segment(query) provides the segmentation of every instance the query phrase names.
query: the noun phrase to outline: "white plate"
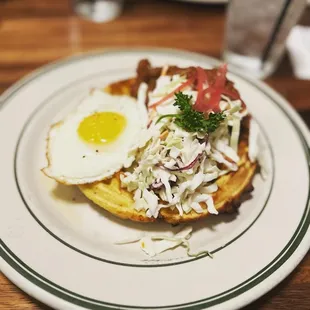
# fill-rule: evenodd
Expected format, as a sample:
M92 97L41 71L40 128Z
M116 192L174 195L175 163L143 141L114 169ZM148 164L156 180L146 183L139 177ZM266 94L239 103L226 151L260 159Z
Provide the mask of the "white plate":
M142 58L148 57L154 65L174 64L183 66L198 65L207 67L217 65L217 60L197 54L173 50L139 49L135 50L110 50L100 53L81 55L46 66L12 86L3 96L4 103L0 111L1 170L0 266L3 273L26 292L50 306L60 309L205 309L236 309L252 301L267 292L292 271L307 252L310 244L309 231L310 216L309 193L309 150L310 138L308 130L297 114L284 99L263 83L242 77L238 72L229 73L229 78L233 80L264 133L270 167L268 177L264 182L258 174L254 181L255 188L252 199L242 204L239 214L213 217L195 225L195 232L191 240L193 250L207 249L213 252L215 258L203 257L196 259L188 258L183 247L164 253L154 259L150 259L135 245L115 246L114 241L143 230L163 231L172 229L168 224L141 225L119 220L92 205L77 192L75 188L58 186L39 171L44 163L44 150L45 136L50 124L67 114L92 87L105 85L113 81L134 76L136 63Z

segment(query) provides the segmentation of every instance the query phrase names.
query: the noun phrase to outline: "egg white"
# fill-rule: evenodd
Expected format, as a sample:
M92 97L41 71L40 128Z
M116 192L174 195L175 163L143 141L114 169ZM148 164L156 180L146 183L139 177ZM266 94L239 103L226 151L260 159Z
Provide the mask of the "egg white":
M48 134L46 153L48 164L42 171L48 176L62 183L69 185L85 184L103 180L112 176L123 167L128 167L132 164L136 150L146 142L145 137L147 122L147 115L144 101L127 96L119 96L111 95L100 90L95 90L87 97L82 102L74 112L68 116L62 121L52 126ZM79 126L83 119L97 112L115 112L124 116L126 120L126 125L124 130L116 140L106 145L98 146L86 143L79 136L77 131ZM140 96L145 97L146 88L142 85L139 91Z

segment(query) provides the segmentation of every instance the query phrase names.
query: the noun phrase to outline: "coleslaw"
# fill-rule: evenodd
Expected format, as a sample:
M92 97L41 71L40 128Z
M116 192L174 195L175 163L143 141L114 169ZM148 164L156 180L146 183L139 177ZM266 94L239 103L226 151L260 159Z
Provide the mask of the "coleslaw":
M191 83L187 83L186 78L179 75L162 76L157 79L155 89L147 94L146 84L142 83L138 93L138 97L148 98L148 106L153 108L149 109L151 121L147 130L147 139L136 155L134 164L121 175L121 186L134 193L135 207L137 211L145 210L147 216L157 218L161 209L166 208L176 209L181 216L192 211L199 213L204 212L203 203L211 214L218 214L211 195L218 190L216 181L219 177L232 171L237 171L239 162L238 149L241 121L248 114L240 99L231 99L228 95L220 94L219 109L226 117L214 132L206 133L186 131L175 123L172 118L164 118L158 121L161 116L169 114L174 115L180 113L179 108L174 105L175 99L171 95L176 89L181 90L183 94L191 96L191 104L194 105L197 101L198 91L193 89Z

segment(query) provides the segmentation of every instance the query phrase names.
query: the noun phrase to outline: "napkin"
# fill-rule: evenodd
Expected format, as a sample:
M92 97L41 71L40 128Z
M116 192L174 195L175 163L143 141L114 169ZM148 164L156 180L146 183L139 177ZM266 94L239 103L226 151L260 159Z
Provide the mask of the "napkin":
M286 43L288 51L288 53L292 63L294 75L299 79L310 80L310 27L297 25L291 31Z

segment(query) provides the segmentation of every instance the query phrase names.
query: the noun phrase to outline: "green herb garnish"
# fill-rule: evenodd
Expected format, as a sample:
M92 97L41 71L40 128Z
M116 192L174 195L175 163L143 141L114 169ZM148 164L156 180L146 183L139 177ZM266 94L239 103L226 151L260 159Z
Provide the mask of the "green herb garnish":
M200 112L194 110L191 103L192 97L184 94L181 92L175 93L175 99L174 106L176 106L180 109L181 113L177 114L171 114L163 115L158 119L156 123L160 122L162 119L170 117L170 118L174 117L174 122L180 127L184 129L189 132L210 133L215 131L219 126L221 122L225 119L225 115L221 112L217 113L210 113L208 119L206 119L204 113Z

